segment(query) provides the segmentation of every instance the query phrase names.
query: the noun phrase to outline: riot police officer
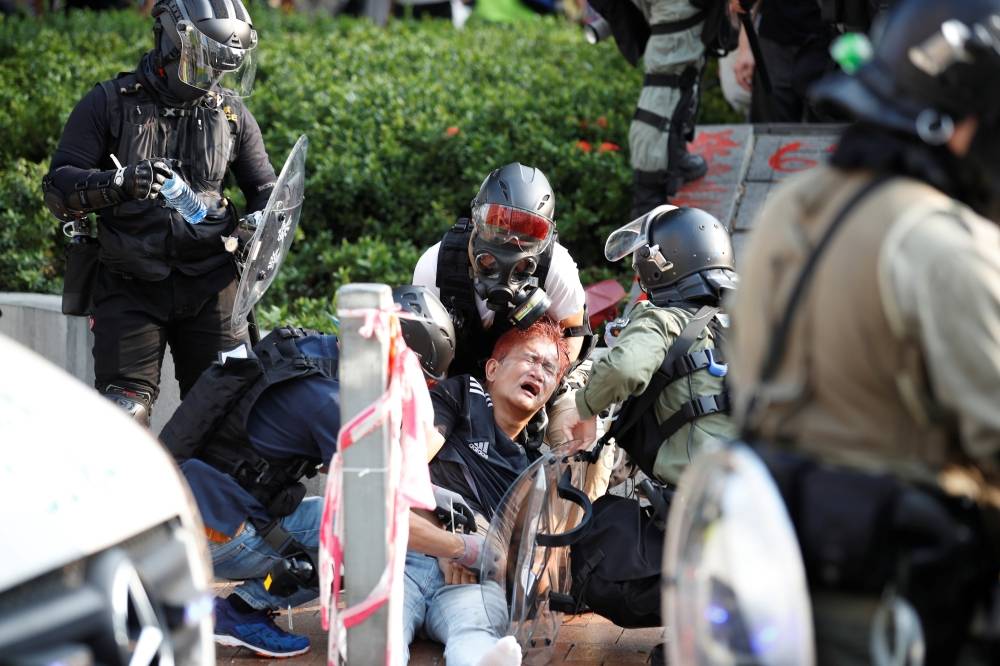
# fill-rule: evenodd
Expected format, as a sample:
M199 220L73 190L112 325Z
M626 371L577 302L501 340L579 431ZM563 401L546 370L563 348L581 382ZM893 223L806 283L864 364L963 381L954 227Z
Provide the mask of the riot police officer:
M142 57L136 70L95 86L72 111L43 183L46 205L63 221L78 221L95 212L99 222L100 262L93 297L94 358L97 389L117 402L145 424L158 392L160 366L167 343L171 346L182 397L220 350L232 348L246 338L246 330L230 333L230 315L237 286L235 264L224 240L238 223L235 210L222 195L223 177L231 170L251 212L264 208L275 180L256 120L240 99L251 91L256 63L257 34L241 0L219 3L206 0L160 0L153 6L155 47ZM201 224L190 224L156 195L164 182L175 174L197 191L209 209Z
M704 210L662 205L610 234L606 246L606 258L615 262L631 255L635 272L649 300L637 302L626 315L628 320L607 353L594 363L588 383L575 393L575 410L553 419L550 428L564 429L563 438L576 441L578 447L591 445L595 415L616 403L627 403L609 433L645 472L663 483L676 484L684 468L708 440L732 437L737 433L729 418L729 398L724 384L727 370L722 343L724 327L720 310L723 298L737 286L731 239L723 224ZM644 404L627 427L631 413L649 390ZM652 416L653 421L643 428L640 419ZM580 428L581 420L589 421L591 428Z
M874 647L894 644L901 655L925 646L927 664L947 664L967 656L970 617L997 579L996 540L989 528L1000 481L1000 292L1000 233L994 221L1000 205L1000 92L994 83L1000 72L1000 0L902 0L890 11L872 59L853 76L838 74L817 84L814 99L850 114L857 121L846 130L829 164L790 181L763 208L741 264L741 285L733 306L732 375L738 413L750 440L777 450L765 455L795 523L810 585L820 663L871 663ZM879 627L896 625L897 639L886 641Z
M697 112L701 73L705 63L705 48L701 35L712 3L701 0L639 0L623 4L614 0L590 0L590 4L608 23L621 53L634 67L642 57L645 77L629 133L630 158L633 174L632 218L636 218L668 200L683 183L702 177L707 173L707 164L702 157L688 152L686 144L694 138L694 125Z
M632 218L636 218L673 196L683 183L700 178L707 173L708 165L702 157L688 152L687 143L693 139L698 102L701 73L705 63L704 45L701 40L701 31L704 26L704 11L696 8L690 0L640 0L637 4L650 26L650 36L643 52L644 80L629 134L630 159L633 170Z
M414 269L413 284L429 287L451 313L456 322L457 343L456 356L449 375L473 374L482 378L483 365L500 335L513 327L526 329L545 314L562 326L569 339L571 359L575 359L581 349L583 335L585 296L576 265L567 251L555 238L555 197L547 178L540 170L516 162L490 172L484 180L478 193L471 203L471 219L461 218L445 235L441 241L424 252Z

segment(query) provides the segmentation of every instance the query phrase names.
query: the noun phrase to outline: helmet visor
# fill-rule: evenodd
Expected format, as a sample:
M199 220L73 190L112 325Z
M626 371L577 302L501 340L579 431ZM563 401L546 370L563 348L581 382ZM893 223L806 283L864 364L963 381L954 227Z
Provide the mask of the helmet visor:
M472 212L473 221L477 237L483 242L496 245L510 244L514 245L524 252L541 253L551 241L554 229L554 223L546 217L532 212L493 203L476 205Z
M614 262L619 261L647 243L649 223L663 213L676 208L675 206L661 205L612 232L608 237L605 247L605 256L608 261Z
M252 31L252 46L247 49L223 45L197 30L190 23L178 22L178 30L181 46L179 77L182 82L207 91L213 88L219 88L237 97L247 97L251 93L256 70L256 59L253 52L257 40L255 31Z

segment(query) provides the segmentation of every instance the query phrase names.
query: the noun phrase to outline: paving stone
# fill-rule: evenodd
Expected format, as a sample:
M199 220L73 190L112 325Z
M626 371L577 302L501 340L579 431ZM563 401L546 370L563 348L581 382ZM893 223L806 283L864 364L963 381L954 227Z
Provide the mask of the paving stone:
M623 633L623 629L613 625L594 624L586 626L561 626L557 640L578 644L597 644L612 645L616 643Z
M699 128L694 141L689 144L689 150L704 157L708 163L708 172L704 177L686 184L670 202L675 205L702 208L730 227L742 190L741 185L750 163L753 143L753 128L749 125L717 125Z
M834 130L828 133L804 134L797 132L787 135L770 135L758 134L753 149L753 153L746 179L752 182L773 182L782 180L792 174L812 168L826 160L832 151L838 137Z

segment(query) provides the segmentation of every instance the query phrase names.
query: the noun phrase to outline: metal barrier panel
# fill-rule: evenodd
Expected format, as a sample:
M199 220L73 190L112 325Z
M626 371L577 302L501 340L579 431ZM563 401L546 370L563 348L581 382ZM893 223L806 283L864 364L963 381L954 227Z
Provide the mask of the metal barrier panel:
M386 565L388 553L385 507L388 490L388 424L383 424L344 452L343 491L344 533L344 574L346 603L351 606L363 600L376 585ZM341 350L339 368L341 388L341 419L344 424L371 404L385 391L388 379L388 343L375 337L365 339L359 331L365 319L350 312L366 309L391 309L393 303L390 287L378 284L351 284L338 289L337 297ZM347 631L347 662L353 666L384 664L388 637L390 606L402 604L402 599L390 598L389 602L365 621Z

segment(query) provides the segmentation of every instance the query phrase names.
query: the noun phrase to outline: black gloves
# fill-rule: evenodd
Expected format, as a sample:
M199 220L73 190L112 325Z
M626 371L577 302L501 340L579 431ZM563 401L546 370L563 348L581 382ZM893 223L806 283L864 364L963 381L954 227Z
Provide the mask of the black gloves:
M126 197L139 200L151 198L158 194L165 181L173 177L173 172L165 160L155 158L144 160L116 171L113 178L114 186Z

